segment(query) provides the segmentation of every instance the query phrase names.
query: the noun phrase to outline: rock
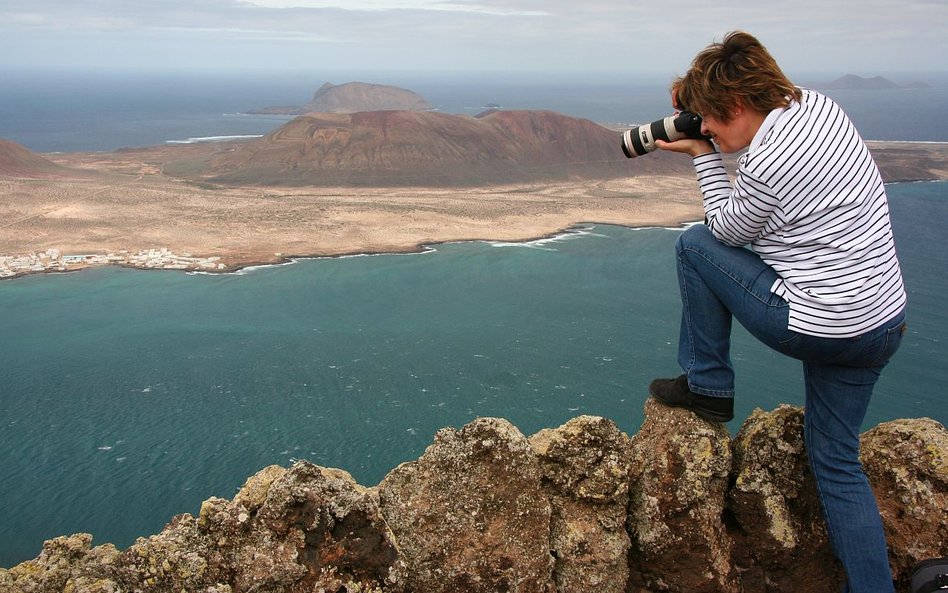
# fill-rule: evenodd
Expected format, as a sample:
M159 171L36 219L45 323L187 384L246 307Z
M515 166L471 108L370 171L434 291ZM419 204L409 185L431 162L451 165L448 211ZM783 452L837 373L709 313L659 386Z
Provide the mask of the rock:
M731 462L730 437L724 424L706 422L689 411L663 406L650 397L645 403L645 419L640 430L632 439L633 450L630 500L628 521L632 541L630 591L712 591L725 593L738 591L731 559L733 543L721 520L725 505Z
M115 580L115 569L120 553L113 545L109 544L92 548L92 535L83 533L59 537L44 542L43 550L35 560L24 562L0 575L0 592L47 593L66 591L73 593L85 593L118 591L118 586Z
M732 533L736 540L734 561L745 590L782 591L800 593L841 590L844 577L830 547L816 487L805 453L803 434L803 408L781 405L770 413L757 408L744 423L732 442L733 464L728 507L738 526Z
M498 419L477 419L459 430L442 429L419 460L401 465L384 478L378 487L383 513L395 536L397 546L407 566L407 585L411 591L485 593L510 592L528 593L552 591L553 560L549 542L551 508L540 487L541 473L537 456L524 436L507 421Z
M948 432L943 425L929 418L895 420L878 425L862 435L861 442L862 462L877 499L885 528L891 564L897 582L903 590L908 590L911 570L919 559L948 556Z
M580 591L646 593L660 591L733 593L751 591L810 593L837 590L843 578L830 552L803 445L801 409L783 405L770 412L754 410L732 441L723 425L705 422L686 410L665 407L649 399L642 429L630 440L609 419L584 416L526 438L504 419L478 419L458 430L443 428L421 458L396 468L375 488L362 487L346 472L301 461L286 469L271 465L250 478L232 501L214 497L204 502L197 517L178 514L159 534L139 539L123 553L110 544L93 547L91 534L77 534L48 540L37 558L0 572L0 593L316 593L505 592L544 593ZM921 559L948 555L948 430L926 418L888 422L866 432L862 439L863 464L877 497L889 541L890 557L900 593L908 591L909 570Z
M121 557L121 580L132 588L140 588L151 591L202 591L210 584L227 578L233 564L228 561L232 554L230 546L217 547L208 537L202 536L199 520L188 514L177 515L159 534L144 538L139 538ZM201 508L206 510L209 505L205 503Z
M270 487L274 481L282 477L286 473L286 469L280 466L275 465L271 465L258 472L247 480L234 499L234 503L243 506L249 511L255 511L261 507L265 501Z
M624 592L628 578L628 553L630 541L625 527L629 489L630 439L618 429L613 421L599 417L583 416L571 420L559 428L543 430L530 438L530 443L539 457L543 490L552 507L551 548L555 558L554 579L557 591L596 591L600 593Z
M299 565L305 568L305 574L294 590L307 591L324 587L332 591L368 591L385 586L392 592L401 590L402 574L393 536L381 512L377 492L358 485L349 474L341 470L322 468L305 461L299 461L282 476L271 484L265 501L258 513L258 520L272 532L275 541L286 538L294 541L299 549ZM263 567L253 578L264 578L270 569Z

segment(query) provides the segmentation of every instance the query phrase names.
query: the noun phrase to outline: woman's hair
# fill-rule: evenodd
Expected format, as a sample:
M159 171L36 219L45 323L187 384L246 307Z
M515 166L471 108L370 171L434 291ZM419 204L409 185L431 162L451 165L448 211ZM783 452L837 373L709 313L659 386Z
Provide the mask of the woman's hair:
M774 109L787 106L793 100L800 101L802 92L783 73L772 56L756 38L745 32L735 31L727 34L722 42L711 44L695 57L688 72L673 82L672 90L679 107L724 121L730 121L734 107L739 101L744 107L767 113Z

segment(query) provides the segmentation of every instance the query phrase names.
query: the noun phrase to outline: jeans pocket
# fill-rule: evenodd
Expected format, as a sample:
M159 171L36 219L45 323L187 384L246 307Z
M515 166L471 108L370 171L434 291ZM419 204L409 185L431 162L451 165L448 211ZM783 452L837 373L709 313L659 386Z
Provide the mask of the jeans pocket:
M801 341L802 335L796 332L792 332L789 338L778 341L776 349L783 354L789 354L797 349L797 344Z
M884 340L877 359L874 363L876 365L885 365L898 349L907 330L907 325L905 321L901 321L896 325L886 330Z

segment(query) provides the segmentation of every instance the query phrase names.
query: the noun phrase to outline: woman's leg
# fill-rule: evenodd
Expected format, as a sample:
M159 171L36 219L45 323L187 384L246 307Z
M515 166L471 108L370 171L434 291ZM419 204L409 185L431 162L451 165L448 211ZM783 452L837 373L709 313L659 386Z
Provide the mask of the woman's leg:
M804 362L806 393L804 428L806 449L817 486L831 543L847 575L847 592L852 593L890 593L894 591L883 527L875 498L859 461L859 433L874 386L883 366L868 368L809 362Z
M806 447L817 483L832 544L847 573L849 593L885 593L893 591L884 533L875 499L859 463L859 432L873 389L882 368L898 348L904 328L904 318L901 314L883 326L854 339L815 338L787 330L789 307L783 299L770 293L777 274L751 251L720 244L705 225L696 225L681 235L676 246L682 305L681 335L679 345L679 363L687 376L689 390L702 396L733 397L733 373L729 353L732 316L763 343L787 355L804 361L806 388L804 424Z
M769 345L776 340L789 337L787 302L770 292L777 273L750 250L727 246L718 241L705 225L695 225L681 235L676 243L677 261L682 307L678 362L685 373L690 391L704 396L734 397L734 371L729 357L732 314L753 334Z

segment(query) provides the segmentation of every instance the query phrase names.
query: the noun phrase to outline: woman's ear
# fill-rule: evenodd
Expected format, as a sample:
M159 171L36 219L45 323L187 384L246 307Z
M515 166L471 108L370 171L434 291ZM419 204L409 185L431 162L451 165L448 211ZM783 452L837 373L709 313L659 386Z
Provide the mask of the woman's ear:
M736 98L730 110L730 115L733 117L738 117L743 114L745 109L743 104L741 100L738 98Z

